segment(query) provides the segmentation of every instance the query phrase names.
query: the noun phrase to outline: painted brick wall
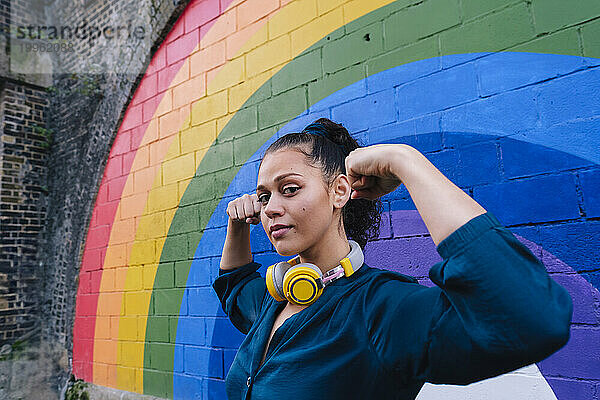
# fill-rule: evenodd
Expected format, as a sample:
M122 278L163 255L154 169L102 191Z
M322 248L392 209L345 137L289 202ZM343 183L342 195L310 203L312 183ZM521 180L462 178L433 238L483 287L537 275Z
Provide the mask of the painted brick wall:
M339 0L254 1L191 1L155 55L126 111L110 153L92 215L79 276L74 339L74 374L97 385L170 398L225 398L224 379L243 336L231 326L210 286L218 271L226 224L224 209L229 200L254 189L261 150L276 138L324 115L343 124L365 144L388 142L411 144L423 152L444 173L509 227L545 264L552 277L568 289L575 302L571 341L564 349L540 363L468 388L425 386L419 399L480 398L599 399L600 381L600 294L599 150L600 106L598 75L600 7L596 1L578 0L575 5L556 0L347 1ZM368 264L411 274L428 286L427 270L440 258L406 190L400 189L386 198L380 239L366 246ZM266 266L280 259L259 227L251 231L254 259Z

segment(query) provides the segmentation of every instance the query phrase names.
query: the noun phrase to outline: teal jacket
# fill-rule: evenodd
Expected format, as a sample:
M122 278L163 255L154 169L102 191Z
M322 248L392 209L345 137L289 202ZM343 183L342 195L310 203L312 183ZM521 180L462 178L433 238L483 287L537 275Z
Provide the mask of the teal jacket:
M438 286L429 288L418 284L414 278L397 273L370 267L365 264L351 276L338 279L326 288L316 302L286 320L273 336L263 366L259 364L275 319L286 303L275 301L267 292L265 279L256 272L260 265L253 262L231 271L221 270L213 285L225 312L235 327L246 334L226 378L226 389L229 400L246 399L414 399L425 382L455 384L465 384L501 374L544 359L568 341L573 302L567 292L549 277L543 264L489 212L472 219L443 240L436 248L443 260L430 268L430 279Z

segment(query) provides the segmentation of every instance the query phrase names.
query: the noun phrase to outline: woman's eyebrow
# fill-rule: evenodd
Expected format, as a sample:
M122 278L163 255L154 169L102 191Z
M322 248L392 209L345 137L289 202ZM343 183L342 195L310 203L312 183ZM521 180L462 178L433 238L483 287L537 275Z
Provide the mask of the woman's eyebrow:
M302 176L301 174L295 173L291 172L293 173L288 173L277 176L274 180L276 182L278 182L290 176ZM263 185L258 185L255 191L264 190L267 188Z

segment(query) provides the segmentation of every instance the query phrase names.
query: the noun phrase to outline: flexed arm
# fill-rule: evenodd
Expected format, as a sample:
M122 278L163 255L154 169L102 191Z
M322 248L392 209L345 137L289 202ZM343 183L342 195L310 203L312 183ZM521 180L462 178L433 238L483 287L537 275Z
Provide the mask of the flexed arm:
M473 218L487 211L442 174L426 157L413 147L402 144L381 144L357 149L350 153L346 160L346 171L353 190L352 198L365 198L374 199L392 191L401 183L405 185L415 205L428 229L436 246L458 228Z
M430 268L429 277L438 287L425 288L414 285L408 288L405 283L386 282L372 292L371 300L366 304L368 327L374 350L389 372L405 378L436 383L465 384L500 374L543 359L564 345L569 337L569 325L572 313L572 302L567 292L549 277L543 264L506 228L481 206L450 181L417 150L407 145L378 145L355 150L346 158L346 171L353 189L352 198L377 198L396 189L401 183L405 184L435 243L442 260Z
M228 218L227 232L220 264L221 270L229 270L250 263L252 259L250 240L250 228L249 224L258 224L259 222L257 215L260 211L260 206L256 194L250 195L246 194L229 202L226 211Z

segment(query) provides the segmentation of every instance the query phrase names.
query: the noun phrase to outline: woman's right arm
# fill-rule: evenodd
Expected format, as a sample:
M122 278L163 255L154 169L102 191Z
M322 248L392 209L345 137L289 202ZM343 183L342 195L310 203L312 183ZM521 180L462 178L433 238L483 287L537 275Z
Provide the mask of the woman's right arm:
M229 217L227 232L220 265L219 275L213 283L213 287L222 305L223 311L227 314L233 325L246 335L259 315L267 293L265 279L261 277L257 270L261 265L253 262L250 246L250 225L259 223L258 213L260 208L255 194L242 196L230 202L226 211Z
M258 224L261 206L255 194L250 195L246 194L229 202L226 211L228 217L228 227L220 264L221 270L231 270L249 263L252 261L250 241L250 228L249 224Z

